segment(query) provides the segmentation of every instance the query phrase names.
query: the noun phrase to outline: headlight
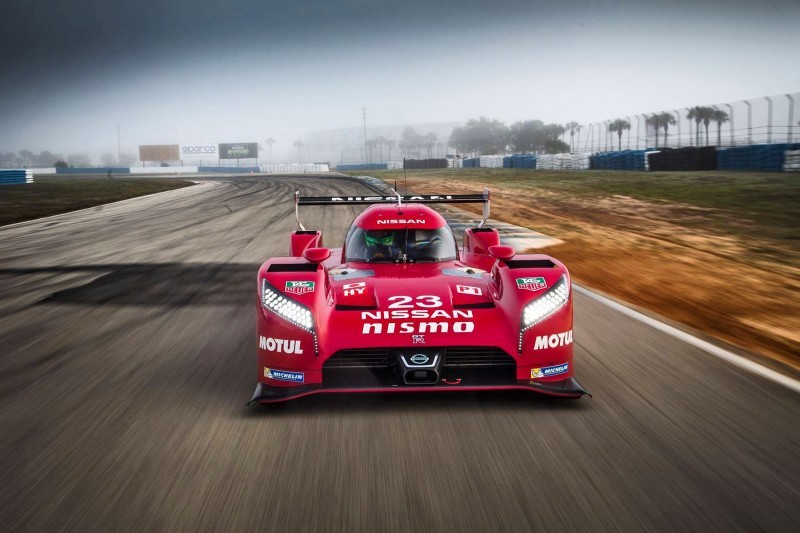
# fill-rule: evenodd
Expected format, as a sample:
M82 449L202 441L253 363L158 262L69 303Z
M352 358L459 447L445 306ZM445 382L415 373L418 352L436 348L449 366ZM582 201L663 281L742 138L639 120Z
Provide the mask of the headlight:
M541 296L526 305L523 312L521 327L522 332L543 321L552 315L568 303L570 288L565 275L563 275L556 283Z
M307 307L292 300L279 291L265 280L262 280L262 303L264 308L280 316L295 325L309 332L313 333L314 325L311 312Z

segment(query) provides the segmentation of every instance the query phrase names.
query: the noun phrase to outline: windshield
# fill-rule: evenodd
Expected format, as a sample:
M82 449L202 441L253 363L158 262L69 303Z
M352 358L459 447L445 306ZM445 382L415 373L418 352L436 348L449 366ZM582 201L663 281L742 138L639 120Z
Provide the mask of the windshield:
M456 242L448 225L437 229L423 229L367 230L356 227L351 230L346 243L346 260L361 262L436 262L456 259Z

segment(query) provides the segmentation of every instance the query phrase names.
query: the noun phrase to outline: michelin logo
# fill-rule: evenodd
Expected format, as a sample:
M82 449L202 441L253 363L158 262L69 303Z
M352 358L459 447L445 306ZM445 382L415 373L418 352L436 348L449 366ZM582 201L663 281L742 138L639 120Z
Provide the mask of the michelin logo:
M264 377L267 378L277 380L304 383L304 375L302 372L298 372L284 371L272 369L264 367Z
M564 364L546 367L538 368L531 368L531 378L540 378L549 377L566 373L569 369L569 363L564 363Z
M573 340L573 332L571 330L563 333L554 334L549 336L545 335L536 337L533 349L536 350L560 347L572 344Z

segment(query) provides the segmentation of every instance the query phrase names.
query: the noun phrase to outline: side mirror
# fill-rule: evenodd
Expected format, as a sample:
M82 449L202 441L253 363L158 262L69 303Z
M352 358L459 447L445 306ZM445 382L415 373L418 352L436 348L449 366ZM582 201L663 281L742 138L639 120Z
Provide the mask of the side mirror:
M516 254L515 250L512 246L506 245L493 245L488 248L489 255L499 260L504 261L511 259Z
M303 253L303 257L308 261L312 263L320 263L328 259L331 254L331 250L327 248L307 248Z

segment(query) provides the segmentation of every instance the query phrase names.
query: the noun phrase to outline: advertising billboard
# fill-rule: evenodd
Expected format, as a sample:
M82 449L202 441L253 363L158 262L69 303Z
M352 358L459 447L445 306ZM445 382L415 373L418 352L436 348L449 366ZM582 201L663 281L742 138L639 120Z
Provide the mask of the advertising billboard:
M180 149L181 159L194 158L217 158L218 155L217 144L201 143L196 143L194 144L183 144Z
M176 161L181 159L179 152L179 145L175 144L176 145L139 145L139 161Z
M252 158L254 159L258 157L258 143L219 143L219 159L247 159Z

